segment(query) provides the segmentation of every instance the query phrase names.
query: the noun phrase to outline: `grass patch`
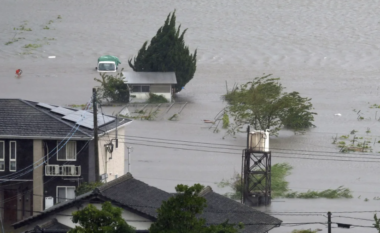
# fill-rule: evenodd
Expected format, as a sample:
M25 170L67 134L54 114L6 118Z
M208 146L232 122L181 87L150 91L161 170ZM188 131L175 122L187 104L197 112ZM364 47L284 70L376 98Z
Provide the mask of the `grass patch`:
M43 46L40 44L28 44L24 46L24 48L31 49L35 49Z
M222 120L223 122L222 128L225 129L227 129L230 123L229 122L229 117L227 113L224 113L223 116Z
M290 173L292 166L287 163L279 163L274 165L273 165L271 169L272 173L271 186L272 184L272 198L285 196L284 195L289 191L288 187L288 183L285 179ZM229 198L237 200L241 198L241 178L240 174L236 173L230 180L223 179L221 182L217 183L218 187L225 187L230 186L234 192L225 194Z
M10 41L6 42L5 45L8 45L23 39L26 39L22 37L18 37L20 38L14 38Z
M47 30L51 29L47 26L46 26L42 29Z
M319 230L314 230L308 229L306 230L302 229L300 230L293 230L292 233L317 233L318 231Z
M301 198L305 199L318 198L326 198L330 199L343 198L352 198L351 190L342 186L341 186L336 189L329 189L322 191L316 191L310 190L306 192L296 192L289 189L289 184L285 178L290 174L293 167L287 163L280 163L272 166L271 171L272 172L271 177L272 194L272 198L280 197L291 198ZM242 187L240 174L236 173L231 179L227 180L223 179L221 182L217 183L218 187L231 187L233 190L233 192L224 195L235 200L239 200L241 197L241 189ZM260 180L260 175L256 177Z
M150 103L168 103L168 101L165 97L161 95L157 95L152 93L149 93L149 98L147 102Z
M62 19L61 15L59 15L58 14L57 19Z
M27 21L24 21L24 24L23 24L16 28L14 28L14 30L27 31L32 31L32 29L27 27Z
M309 191L303 193L295 192L290 192L285 194L284 197L289 198L302 198L306 199L319 198L326 198L330 199L343 198L351 198L353 197L351 193L350 189L341 186L336 189L328 189L323 191L319 191L307 190Z

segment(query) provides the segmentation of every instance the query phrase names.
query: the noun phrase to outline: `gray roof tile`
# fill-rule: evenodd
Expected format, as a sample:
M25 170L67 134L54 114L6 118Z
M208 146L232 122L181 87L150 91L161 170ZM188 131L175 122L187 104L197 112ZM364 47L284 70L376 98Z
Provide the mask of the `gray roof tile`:
M149 217L153 220L157 218L157 209L161 206L162 202L167 200L174 195L147 184L141 181L134 179L130 173L129 173L99 187L93 191L79 196L74 200L65 202L52 207L39 214L14 224L17 228L25 225L37 219L41 219L45 216L49 216L52 212L62 210L80 201L86 200L90 198L99 197L114 201L122 206L136 211ZM244 233L264 233L275 227L280 225L282 221L276 218L235 201L216 193L214 193L210 187L207 187L199 194L205 198L207 202L207 206L200 217L206 218L206 224L220 224L227 220L231 223L242 223L246 226L239 232Z
M39 103L35 102L17 99L0 99L0 138L31 138L54 139L66 138L75 126L74 122L63 120L61 115L50 111L50 110L37 105ZM72 138L78 140L84 140L91 139L93 134L93 130L80 126L75 132ZM116 127L115 121L113 121L99 128L99 133L101 133L112 129ZM119 120L119 125L125 124L131 121L127 119ZM76 111L78 110L72 109L70 109Z

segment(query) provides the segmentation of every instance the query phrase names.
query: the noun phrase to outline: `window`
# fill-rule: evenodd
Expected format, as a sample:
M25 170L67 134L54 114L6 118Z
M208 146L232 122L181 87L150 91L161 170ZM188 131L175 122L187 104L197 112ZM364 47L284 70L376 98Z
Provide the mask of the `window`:
M65 146L59 145L59 143L57 140L57 151L58 149L57 156L57 160L60 161L76 161L76 141L68 141Z
M149 93L150 91L150 86L145 85L145 86L138 85L134 85L133 87L132 85L132 92L145 92Z
M56 199L57 203L63 202L66 201L75 199L75 186L57 186L57 197Z
M10 165L9 170L12 171L16 171L17 169L16 164L17 160L15 159L17 159L16 146L16 141L10 141L9 155L10 161Z
M0 171L5 171L5 143L4 141L0 141Z

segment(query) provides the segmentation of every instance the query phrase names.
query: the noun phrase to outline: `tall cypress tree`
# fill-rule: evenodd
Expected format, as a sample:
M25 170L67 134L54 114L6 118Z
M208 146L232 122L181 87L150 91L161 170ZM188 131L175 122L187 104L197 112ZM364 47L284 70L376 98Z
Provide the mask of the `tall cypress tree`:
M156 35L151 40L150 44L148 46L148 41L145 42L134 59L132 65L132 58L128 62L130 67L137 72L167 72L174 71L177 79L177 84L173 86L175 92L180 91L193 77L196 70L196 58L197 50L195 50L193 55L190 53L189 48L185 45L184 38L187 28L182 33L180 32L181 26L176 29L176 20L175 11L169 14L163 26L158 30Z

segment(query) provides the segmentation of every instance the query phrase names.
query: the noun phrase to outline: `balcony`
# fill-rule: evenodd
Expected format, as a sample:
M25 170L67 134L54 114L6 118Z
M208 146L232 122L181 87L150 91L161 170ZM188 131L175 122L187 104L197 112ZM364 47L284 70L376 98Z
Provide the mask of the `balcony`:
M52 165L48 164L50 165L45 165L45 175L48 176L80 176L81 174L81 166L69 165Z

